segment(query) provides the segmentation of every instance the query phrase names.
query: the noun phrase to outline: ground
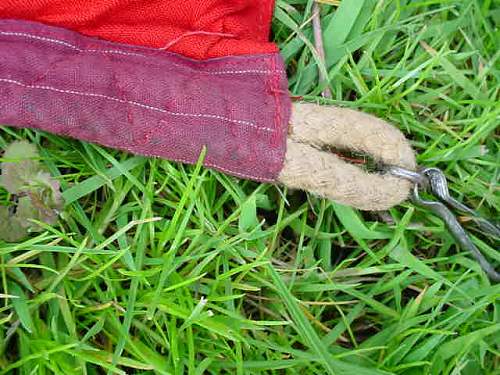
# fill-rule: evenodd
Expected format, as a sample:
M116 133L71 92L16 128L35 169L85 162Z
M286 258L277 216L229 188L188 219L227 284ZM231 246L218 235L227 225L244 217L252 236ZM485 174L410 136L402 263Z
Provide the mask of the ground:
M489 374L498 373L500 285L490 282L468 253L459 249L439 218L407 202L384 213L362 212L298 192L289 192L276 186L239 180L201 168L138 157L34 131L3 127L0 131L0 148L15 140L26 140L40 146L43 162L60 181L67 204L58 223L20 243L0 243L0 374L96 374L100 373L215 374ZM345 106L375 114L397 125L412 142L421 165L441 167L449 178L451 193L486 216L497 216L500 202L496 187L499 171L498 133L499 115L500 4L494 0L323 0L321 17L327 59L319 64L328 71L333 99L319 99L323 87L317 85L317 55L312 54L311 0L278 0L272 33L280 47L289 71L291 92L305 100ZM495 263L500 261L494 242L461 217L478 247ZM2 189L0 203L7 206L10 198Z

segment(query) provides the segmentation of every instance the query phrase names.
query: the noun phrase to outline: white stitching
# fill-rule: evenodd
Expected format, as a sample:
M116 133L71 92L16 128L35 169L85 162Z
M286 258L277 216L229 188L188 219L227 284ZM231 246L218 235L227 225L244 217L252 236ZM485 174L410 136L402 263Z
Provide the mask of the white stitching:
M214 72L207 71L203 71L203 73L214 75L233 74L267 74L280 73L284 73L284 71L279 70L275 71L267 70L234 70L232 71L212 71Z
M240 120L233 120L216 115L176 113L167 111L163 109L132 101L128 101L100 94L63 90L48 86L28 85L18 81L7 79L0 79L0 82L15 84L23 87L35 89L49 90L62 93L94 97L98 97L126 104L134 105L146 109L160 112L176 116L200 117L213 118L245 125L274 133L274 129L264 127L262 128L257 126L253 123ZM108 50L82 49L70 43L61 40L43 37L27 33L9 32L0 32L0 35L11 36L25 37L60 45L76 50L80 52L93 53L114 54L126 56L147 57L141 54L116 50ZM273 71L269 70L225 70L221 71L200 71L198 72L212 75L267 74L265 75L277 73L283 74L286 71L280 70ZM256 179L266 182L273 182L274 180L238 172L222 167L214 163L204 162L204 166L215 168L233 175L245 178ZM189 164L193 164L193 162L182 158L169 158L175 162L181 162ZM158 156L153 154L151 156Z
M82 49L70 43L56 39L48 38L34 35L25 33L11 32L0 32L0 35L24 37L34 39L64 46L75 50L80 52L99 53L112 54L116 54L128 56L134 56L145 57L143 54L133 53L116 50L105 50L87 49L89 50Z
M76 92L68 90L61 90L54 88L45 86L27 85L15 80L5 79L0 79L0 82L15 84L24 87L28 88L52 90L57 92L80 95L101 97L123 103L127 103L140 106L144 108L176 115L178 115L158 108L145 105L135 102L131 102L99 94L85 93ZM203 164L207 167L212 167L239 177L245 178L256 179L265 182L273 182L273 180L253 175L249 175L231 170L220 166L214 163L204 162ZM180 158L169 158L169 160L176 162L181 162L189 164L195 164L195 162ZM260 129L272 131L274 130L267 128L256 128ZM150 156L158 157L158 155L153 153L148 155ZM189 116L190 115L181 113L180 115L185 116L183 115ZM195 114L195 116L204 115L202 114ZM126 147L131 151L133 151L133 149ZM143 153L145 156L149 153ZM220 116L216 116L216 118L220 118ZM252 126L256 125L251 124Z
M29 38L59 45L67 47L80 52L91 53L116 54L118 55L142 57L148 57L138 53L127 52L116 50L82 49L72 44L62 40L44 37L26 33L0 31L0 35L9 36L13 36ZM207 71L199 70L198 72L211 75L227 75L254 74L265 74L267 75L277 73L283 74L286 73L282 70L270 71L272 70L225 70L219 71L205 70Z
M77 47L69 43L60 40L43 37L38 36L26 33L10 32L0 32L0 35L11 36L17 36L35 39L61 45L77 50L78 50L82 51Z
M118 98L96 93L82 92L70 90L64 90L49 86L31 85L25 84L19 81L8 79L4 79L0 78L0 82L10 83L27 88L34 89L47 90L62 93L82 96L103 98L109 100L125 104L129 104L149 110L163 113L174 116L215 119L243 125L270 132L274 132L274 129L264 127L260 127L251 122L242 120L236 120L218 115L206 114L193 114L178 112L173 112L134 101L129 101Z
M233 171L211 163L204 163L205 165L209 167L216 168L224 172L230 173L239 177L255 179L257 179L264 182L273 182L273 180L271 179L266 178L253 175L249 175Z
M224 172L230 173L240 177L246 178L257 179L264 182L272 182L273 180L266 178L260 177L253 175L249 175L233 171L211 163L204 163L205 165L209 167L216 168Z
M113 54L128 56L134 56L141 57L145 57L144 55L136 53L120 51L118 50L106 50L86 49L88 50L82 49L78 49L80 52L93 53Z

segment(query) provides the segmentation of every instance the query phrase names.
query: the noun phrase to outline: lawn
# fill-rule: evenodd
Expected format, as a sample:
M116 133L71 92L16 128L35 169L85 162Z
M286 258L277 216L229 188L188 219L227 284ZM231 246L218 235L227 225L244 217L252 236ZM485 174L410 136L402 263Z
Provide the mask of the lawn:
M386 212L362 212L282 187L240 180L196 166L134 156L32 130L17 130L5 126L0 129L0 149L19 139L38 145L43 163L60 182L66 204L58 222L18 243L0 242L0 374L359 374L498 374L500 343L500 285L492 284L469 254L459 248L438 217L407 202ZM500 202L497 187L499 173L500 3L495 0L321 0L321 19L327 57L323 63L311 51L314 45L311 17L312 0L278 0L273 25L273 36L280 47L288 68L291 94L305 100L350 107L372 113L397 125L413 143L420 165L440 167L448 175L451 194L488 217L498 216ZM479 232L466 217L460 217L476 244L496 265L500 264L497 241ZM324 86L318 85L318 63L328 73L332 100L320 97ZM0 189L0 205L9 205L10 195Z

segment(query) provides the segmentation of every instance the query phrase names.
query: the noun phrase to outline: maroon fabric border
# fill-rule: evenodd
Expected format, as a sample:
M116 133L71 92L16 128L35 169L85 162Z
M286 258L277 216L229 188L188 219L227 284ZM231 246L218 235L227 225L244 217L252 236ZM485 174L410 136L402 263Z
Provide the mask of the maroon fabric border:
M291 104L287 91L287 81L281 57L277 54L239 56L198 61L155 49L118 44L84 36L68 30L26 21L0 20L0 122L10 126L34 128L143 155L154 156L186 163L195 163L204 145L208 148L204 165L235 176L262 181L275 181L283 165Z

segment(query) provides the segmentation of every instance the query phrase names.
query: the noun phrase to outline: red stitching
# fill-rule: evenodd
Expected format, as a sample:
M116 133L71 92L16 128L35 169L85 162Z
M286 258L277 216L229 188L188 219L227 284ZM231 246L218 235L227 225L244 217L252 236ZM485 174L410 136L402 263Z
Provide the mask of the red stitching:
M275 73L273 76L272 85L272 95L274 96L275 100L276 109L275 114L275 131L276 129L275 135L272 135L273 143L276 143L278 137L282 135L281 128L282 119L281 108L281 103L279 89L281 78L279 74ZM276 72L276 62L275 58L271 59L272 70Z

